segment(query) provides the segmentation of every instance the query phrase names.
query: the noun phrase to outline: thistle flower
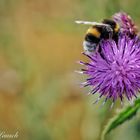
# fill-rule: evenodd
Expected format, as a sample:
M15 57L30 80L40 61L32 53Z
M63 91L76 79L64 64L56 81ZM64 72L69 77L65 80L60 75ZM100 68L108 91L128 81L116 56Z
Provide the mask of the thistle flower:
M104 96L105 98L103 104L109 99L113 100L112 107L114 103L118 98L122 101L120 102L122 103L125 96L131 103L133 96L137 98L137 94L140 89L140 41L139 36L135 35L132 37L128 35L135 34L132 32L134 25L130 30L125 29L125 27L120 27L124 29L122 29L119 34L118 40L117 42L112 39L105 40L101 40L99 45L102 49L102 53L98 52L98 51L90 53L91 54L82 53L86 56L91 60L87 63L80 61L80 64L84 65L86 67L80 72L87 75L88 79L85 80L87 81L81 84L84 86L90 86L91 88L90 94L94 94L96 93L99 94L99 98L95 101L97 102L100 98ZM123 17L124 13L120 14L119 13L120 17ZM124 22L121 18L121 24L125 23L125 19Z
M127 34L132 35L138 32L137 26L135 26L134 22L130 16L124 12L120 12L115 14L111 17L115 20L113 21L116 21L120 26L121 32L125 32Z

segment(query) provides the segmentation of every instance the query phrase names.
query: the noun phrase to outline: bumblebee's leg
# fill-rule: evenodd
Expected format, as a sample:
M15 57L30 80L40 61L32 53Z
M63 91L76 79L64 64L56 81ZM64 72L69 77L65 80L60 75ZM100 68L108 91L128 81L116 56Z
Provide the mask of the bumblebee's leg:
M109 39L112 39L113 35L113 31L112 28L108 27L106 27L106 29L109 35Z
M100 55L103 59L105 59L104 55L102 51L101 45L98 45L98 51Z

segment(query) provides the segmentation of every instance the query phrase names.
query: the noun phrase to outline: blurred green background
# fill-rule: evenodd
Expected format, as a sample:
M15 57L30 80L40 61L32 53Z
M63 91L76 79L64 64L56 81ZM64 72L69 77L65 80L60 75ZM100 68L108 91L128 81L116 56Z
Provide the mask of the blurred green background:
M91 103L97 98L94 96L86 96L88 88L82 90L79 86L80 82L84 81L85 77L74 73L74 70L80 69L79 65L75 63L78 60L83 60L86 58L81 55L82 50L82 43L87 26L77 25L73 22L78 19L83 20L100 21L104 18L108 18L113 14L121 10L128 12L134 19L137 24L140 25L140 0L85 0L32 0L0 0L0 132L12 133L19 132L18 140L100 140L101 133L105 125L111 116L113 116L117 109L117 104L111 111L108 103L104 107L100 107L101 103L94 105ZM136 118L123 124L123 125L116 129L108 136L107 140L139 140L140 134L140 118L138 114Z

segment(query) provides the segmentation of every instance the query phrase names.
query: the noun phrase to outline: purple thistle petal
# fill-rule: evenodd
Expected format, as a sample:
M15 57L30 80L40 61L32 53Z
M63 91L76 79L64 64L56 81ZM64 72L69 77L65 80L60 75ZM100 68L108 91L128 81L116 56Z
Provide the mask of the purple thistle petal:
M94 94L98 92L99 96L99 98L94 102L96 103L103 95L105 98L105 102L104 100L103 105L108 99L112 99L113 103L112 104L112 108L118 97L121 101L121 104L125 96L131 102L133 97L137 98L137 94L140 89L140 40L137 36L133 38L131 38L124 33L119 36L118 43L111 39L107 40L103 40L99 43L102 49L102 54L104 57L101 56L99 52L88 54L83 53L91 60L87 63L80 61L79 63L85 66L85 69L81 69L84 73L85 71L88 76L86 83L84 83L84 86L91 86L93 89L90 94Z

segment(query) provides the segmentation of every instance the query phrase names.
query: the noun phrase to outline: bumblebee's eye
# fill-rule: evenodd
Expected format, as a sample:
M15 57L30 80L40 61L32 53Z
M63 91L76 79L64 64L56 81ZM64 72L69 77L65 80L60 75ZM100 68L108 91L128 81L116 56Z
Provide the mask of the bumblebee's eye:
M100 39L96 37L92 34L88 34L85 36L85 40L92 43L92 42L97 43L101 40Z

